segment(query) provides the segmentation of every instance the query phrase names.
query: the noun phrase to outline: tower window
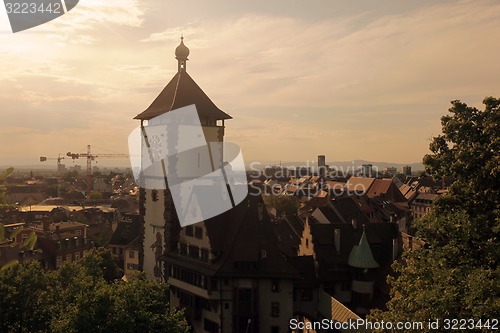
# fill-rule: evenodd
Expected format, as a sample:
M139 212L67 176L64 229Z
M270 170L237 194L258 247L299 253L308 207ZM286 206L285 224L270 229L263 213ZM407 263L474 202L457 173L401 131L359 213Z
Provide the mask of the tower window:
M279 292L279 280L272 280L271 287L272 292Z
M152 200L154 201L158 201L158 191L156 190L152 190Z
M203 235L203 229L200 227L195 227L195 237L198 239L202 239Z
M279 317L279 313L280 311L279 307L279 303L277 302L272 302L271 305L271 317Z

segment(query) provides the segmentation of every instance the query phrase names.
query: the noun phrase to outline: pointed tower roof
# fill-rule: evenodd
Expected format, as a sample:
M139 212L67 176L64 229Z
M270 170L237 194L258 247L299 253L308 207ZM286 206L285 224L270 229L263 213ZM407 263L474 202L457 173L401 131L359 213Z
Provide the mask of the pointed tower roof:
M163 90L146 110L139 114L133 119L148 120L172 110L190 105L195 104L197 110L200 118L206 118L216 120L232 119L232 117L221 110L217 107L196 83L185 70L185 62L189 54L189 49L183 44L183 37L175 52L176 58L179 62L178 72L171 80Z
M366 269L369 268L376 268L380 266L375 260L366 236L365 226L363 224L363 232L359 244L354 246L350 253L348 261L348 265L353 267Z

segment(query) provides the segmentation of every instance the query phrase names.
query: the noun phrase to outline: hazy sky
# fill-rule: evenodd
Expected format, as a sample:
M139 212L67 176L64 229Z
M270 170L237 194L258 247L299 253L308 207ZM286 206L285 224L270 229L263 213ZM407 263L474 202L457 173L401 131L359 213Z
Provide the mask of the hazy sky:
M219 107L235 119L226 122L226 140L241 145L245 160L284 161L315 160L318 154L327 154L327 161L342 161L358 159L407 163L419 161L428 150L429 139L440 133L440 117L447 112L451 100L459 99L481 109L484 96L500 97L500 1L425 1L421 0L363 1L326 0L236 1L80 0L80 4L67 14L48 24L12 35L4 7L0 7L0 165L23 163L36 164L40 155L52 156L69 151L83 151L88 143L115 152L127 152L127 136L138 124L133 117L148 107L178 69L174 52L182 32L191 51L187 71Z

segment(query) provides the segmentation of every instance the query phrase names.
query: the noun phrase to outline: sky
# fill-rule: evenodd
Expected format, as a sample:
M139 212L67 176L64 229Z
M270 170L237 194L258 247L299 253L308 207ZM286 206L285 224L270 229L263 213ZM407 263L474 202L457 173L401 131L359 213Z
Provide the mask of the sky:
M226 140L240 145L246 161L315 161L318 154L325 154L328 162L359 159L400 163L420 162L427 152L431 138L440 133L440 117L446 114L452 100L459 100L482 109L485 96L500 96L500 2L496 0L452 1L416 0L307 1L303 0L253 1L194 0L187 2L147 0L81 0L72 11L44 25L13 34L5 10L0 6L0 165L37 164L40 156L56 157L60 153L85 151L87 144L94 146L94 153L128 153L127 136L140 123L132 118L145 110L175 74L177 67L174 51L182 33L190 50L187 71L218 107L235 118L226 122Z

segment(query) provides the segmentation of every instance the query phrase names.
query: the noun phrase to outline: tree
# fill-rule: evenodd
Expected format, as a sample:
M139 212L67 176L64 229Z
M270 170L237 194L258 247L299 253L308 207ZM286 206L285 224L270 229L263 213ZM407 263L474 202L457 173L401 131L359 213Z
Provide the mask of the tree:
M91 192L89 196L89 200L99 200L103 198L103 197L102 193L98 192Z
M0 332L75 332L100 332L104 333L121 332L151 332L184 333L188 332L188 326L182 312L169 310L167 285L150 282L141 276L127 283L113 278L121 274L111 262L114 258L103 251L92 251L79 262L66 262L57 271L45 271L36 261L25 265L18 264L9 269L0 272Z
M296 197L292 196L284 196L270 195L264 197L264 202L267 206L272 207L276 209L276 215L279 217L283 215L292 215L296 214L300 206L299 201Z
M6 203L6 193L7 189L5 185L5 182L7 178L14 170L12 167L5 170L1 173L0 174L0 205L5 205Z
M493 319L500 311L500 271L498 265L500 254L499 238L500 220L500 100L491 97L484 99L485 111L480 111L459 101L453 101L450 114L442 117L442 134L434 138L430 145L431 153L423 157L427 173L438 179L445 176L452 176L455 181L447 193L434 202L432 213L414 223L418 237L425 241L426 247L405 254L405 264L395 264L396 276L389 279L391 286L391 299L387 304L388 312L373 311L371 319L396 321L457 318Z

